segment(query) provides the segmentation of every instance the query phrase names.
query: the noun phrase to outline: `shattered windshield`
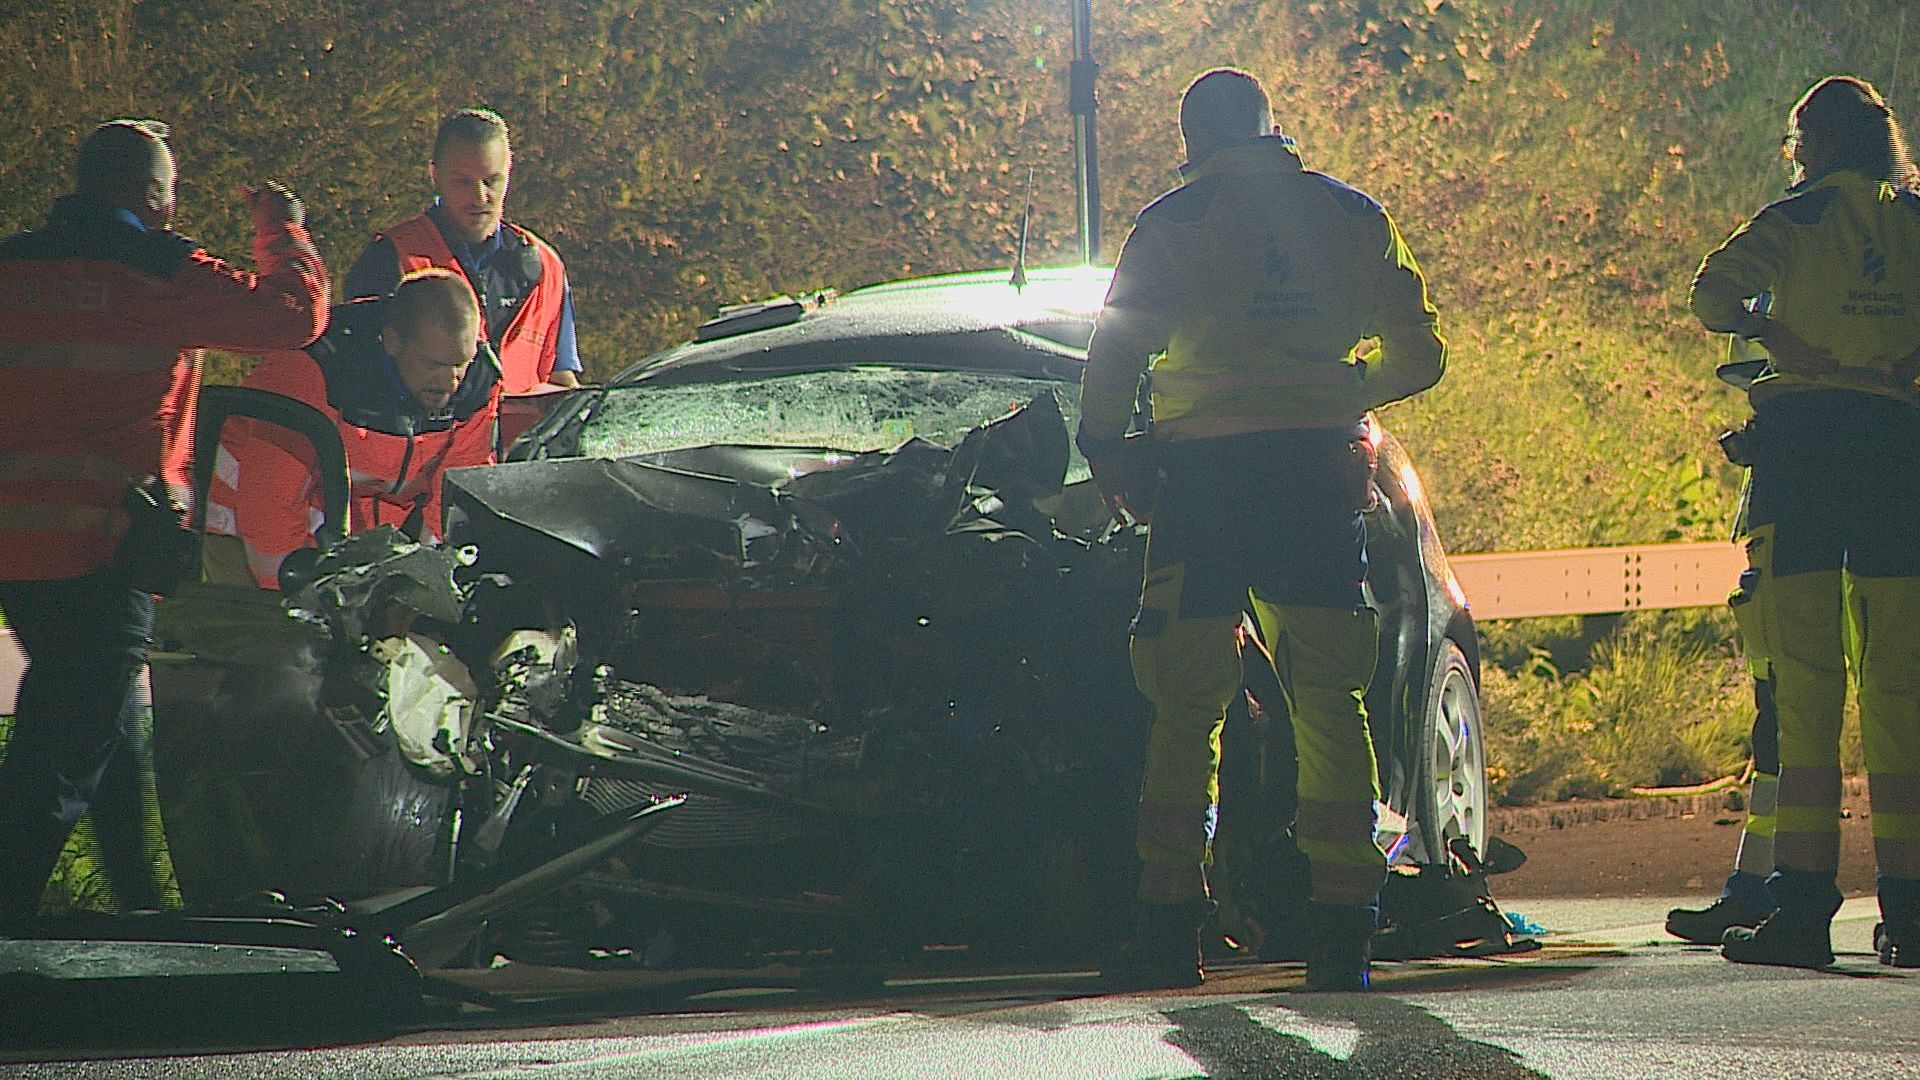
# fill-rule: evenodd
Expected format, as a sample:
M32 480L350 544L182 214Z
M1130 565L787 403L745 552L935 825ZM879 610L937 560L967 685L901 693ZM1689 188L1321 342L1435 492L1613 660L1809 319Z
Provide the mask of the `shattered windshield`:
M1070 432L1078 422L1078 387L1071 383L1003 374L867 367L667 387L640 385L612 389L583 430L580 449L586 456L615 458L717 444L826 448L860 452L891 449L915 435L951 448L970 430L1014 411L1050 388L1059 397Z

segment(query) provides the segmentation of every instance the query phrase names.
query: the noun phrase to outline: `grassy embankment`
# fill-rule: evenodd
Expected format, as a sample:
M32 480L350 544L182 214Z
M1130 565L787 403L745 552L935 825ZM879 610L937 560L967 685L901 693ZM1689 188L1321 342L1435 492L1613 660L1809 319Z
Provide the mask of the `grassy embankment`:
M490 103L516 125L514 215L554 241L569 261L590 372L603 375L686 332L714 305L787 291L1007 262L1029 166L1037 171L1033 261L1062 261L1072 251L1073 209L1064 88L1068 43L1063 9L1029 0L745 0L717 5L601 0L527 8L504 20L493 6L459 1L406 10L370 0L118 3L37 7L0 25L0 84L13 108L0 148L0 230L29 225L66 183L66 147L103 115L158 115L174 123L183 166L183 226L223 253L247 250L235 185L264 173L288 178L310 200L315 237L340 273L373 229L413 212L426 198L420 164L434 117L459 104ZM1179 152L1171 106L1197 69L1230 62L1261 73L1310 163L1375 193L1393 210L1426 267L1456 352L1445 384L1386 416L1419 460L1455 552L1724 537L1738 476L1717 459L1711 435L1745 411L1738 395L1710 381L1717 348L1685 314L1684 288L1697 259L1783 183L1776 148L1785 108L1815 76L1849 70L1879 81L1901 109L1913 87L1896 81L1909 28L1896 0L1704 0L1691 6L1640 0L1194 0L1149 4L1105 0L1095 6L1109 259L1133 210L1169 183ZM1709 778L1739 767L1747 712L1745 684L1723 613L1702 610L1602 622L1543 620L1487 625L1486 718L1499 796L1527 800ZM244 365L219 357L210 376L233 380Z

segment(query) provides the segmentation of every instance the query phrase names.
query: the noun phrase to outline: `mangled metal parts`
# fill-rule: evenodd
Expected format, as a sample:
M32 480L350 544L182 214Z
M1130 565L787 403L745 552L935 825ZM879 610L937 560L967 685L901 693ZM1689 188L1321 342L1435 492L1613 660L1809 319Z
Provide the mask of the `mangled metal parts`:
M392 730L397 749L408 761L436 777L445 778L477 772L481 764L471 740L480 694L467 668L444 644L416 633L376 640L368 647L369 656L386 667L385 704L381 721Z
M471 564L475 555L469 550L421 545L390 526L383 526L351 536L339 545L322 550L305 586L287 600L290 611L326 623L347 642L386 636L387 621L410 614L453 623L460 618L464 594L453 578L458 567Z
M454 582L455 571L472 561L472 553L420 545L388 526L354 536L322 552L305 586L286 602L293 615L324 624L336 643L327 658L330 676L352 683L360 692L340 695L350 704L334 717L368 757L382 752L378 738L387 732L404 758L433 777L445 779L480 771L485 751L475 737L481 694L468 668L442 641L413 629L422 618L453 626L461 619L466 592Z

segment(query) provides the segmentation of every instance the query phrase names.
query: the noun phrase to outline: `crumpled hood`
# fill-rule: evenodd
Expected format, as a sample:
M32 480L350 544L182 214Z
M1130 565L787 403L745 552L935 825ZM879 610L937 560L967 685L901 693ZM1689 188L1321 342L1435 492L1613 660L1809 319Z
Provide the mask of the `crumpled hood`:
M823 582L837 565L903 554L923 541L983 516L1047 539L1052 529L1049 515L1034 504L1060 493L1068 459L1067 434L1058 401L1048 392L1007 416L974 430L952 450L916 437L889 451L851 454L829 450L712 446L618 459L550 459L453 470L446 477L447 542L478 547L481 568L525 578L589 576L729 585L773 586Z

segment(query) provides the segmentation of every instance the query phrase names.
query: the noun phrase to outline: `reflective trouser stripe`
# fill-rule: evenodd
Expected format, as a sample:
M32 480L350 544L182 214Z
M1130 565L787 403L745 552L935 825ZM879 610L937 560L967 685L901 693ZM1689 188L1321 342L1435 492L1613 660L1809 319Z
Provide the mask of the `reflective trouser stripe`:
M1776 775L1756 772L1752 778L1749 790L1749 811L1739 844L1736 860L1736 870L1764 877L1771 873L1775 862L1774 838L1776 830L1779 780Z
M1902 878L1920 877L1920 579L1908 577L1853 577L1850 582L1849 613L1860 644L1858 679L1863 750L1871 785L1872 825L1879 873Z
M1302 843L1352 843L1358 838L1371 838L1377 822L1373 804L1347 801L1333 802L1302 798L1299 803L1296 837Z
M1343 905L1370 901L1385 879L1386 859L1374 840L1374 805L1378 798L1377 764L1363 698L1376 661L1379 622L1374 611L1271 604L1255 596L1253 608L1273 654L1276 673L1289 698L1299 765L1298 845L1308 859L1314 900Z
M1920 876L1920 838L1898 838L1879 835L1880 817L1875 815L1875 847L1877 866L1880 873L1892 877L1912 878ZM1901 828L1910 830L1907 825Z
M1810 872L1831 873L1837 869L1841 780L1839 766L1798 767L1783 762L1774 842L1776 868Z
M1374 842L1375 814L1372 803L1324 802L1302 798L1298 807L1297 844L1309 862L1312 897L1323 902L1343 905L1370 901L1384 882L1385 858Z
M1199 865L1210 859L1211 822L1218 795L1220 739L1229 703L1242 684L1236 616L1186 619L1178 617L1185 566L1177 564L1153 569L1148 573L1130 650L1136 684L1154 708L1136 838L1139 856L1148 863Z
M1146 795L1139 803L1136 836L1139 854L1144 860L1154 863L1174 863L1197 866L1208 860L1214 815L1212 804L1187 802L1167 802Z
M1769 604L1776 628L1777 648L1772 659L1775 699L1780 721L1780 774L1775 855L1778 868L1831 874L1837 867L1840 790L1839 739L1847 684L1846 635L1840 570L1773 576L1756 601Z
M1908 878L1920 877L1920 814L1884 812L1876 809L1871 816L1877 866L1881 874L1895 877Z
M1902 773L1870 772L1870 784L1872 807L1871 826L1875 844L1878 869L1882 874L1902 878L1920 878L1920 776L1910 772Z

